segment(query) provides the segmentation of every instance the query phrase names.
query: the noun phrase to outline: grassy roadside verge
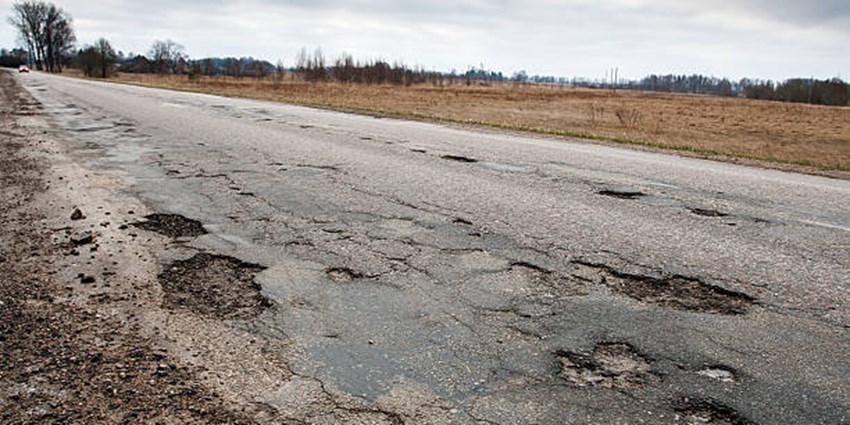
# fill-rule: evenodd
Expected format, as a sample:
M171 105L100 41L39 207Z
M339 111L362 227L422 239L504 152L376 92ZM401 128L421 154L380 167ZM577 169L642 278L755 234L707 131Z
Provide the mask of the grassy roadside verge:
M282 82L209 78L191 81L184 77L123 74L109 82L198 93L272 101L344 112L485 128L514 132L663 151L683 155L850 179L850 108L820 107L700 96L594 90L504 86L403 87L346 85L331 83L314 84L291 80Z

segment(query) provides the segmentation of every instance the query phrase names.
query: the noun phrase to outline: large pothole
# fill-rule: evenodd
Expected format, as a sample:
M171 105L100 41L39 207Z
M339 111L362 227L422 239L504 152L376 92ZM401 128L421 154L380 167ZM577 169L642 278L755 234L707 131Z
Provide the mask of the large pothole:
M574 385L584 387L620 388L634 388L659 381L658 377L650 371L651 363L633 347L625 343L606 343L599 343L591 354L585 354L567 351L558 351L556 355L560 363L560 377Z
M675 403L674 408L679 414L684 423L690 425L755 425L755 423L744 417L730 407L721 404L710 400L691 399L683 398Z
M613 291L643 302L664 306L678 310L729 315L746 314L754 302L753 298L747 295L703 282L698 279L683 276L661 277L653 277L622 272L603 265L575 262L577 264L599 270L604 274L603 283Z
M459 155L442 155L442 158L448 160L465 163L474 163L478 162L478 160L473 158L468 157Z
M207 233L203 226L199 221L187 218L181 215L173 214L162 214L158 213L146 216L144 221L133 223L133 226L146 230L155 232L172 238L183 237L195 237L203 235Z
M646 196L646 194L642 192L630 190L612 189L605 190L601 190L597 192L600 195L622 199L630 200L635 199Z
M260 286L254 281L255 275L266 268L262 266L244 262L232 257L204 253L200 253L188 259L174 262L157 277L165 293L163 303L164 307L175 309L187 309L197 314L224 319L246 319L255 317L271 305L270 301L262 296Z

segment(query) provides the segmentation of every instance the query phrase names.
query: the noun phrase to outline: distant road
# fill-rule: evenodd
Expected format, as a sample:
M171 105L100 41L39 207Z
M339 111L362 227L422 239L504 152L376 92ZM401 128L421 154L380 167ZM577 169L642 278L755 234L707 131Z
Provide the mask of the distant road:
M760 424L818 423L833 424L850 422L850 345L847 330L850 325L850 182L604 146L338 113L280 104L108 84L32 73L18 77L78 149L81 163L122 177L135 195L155 210L198 219L211 234L190 243L196 248L267 266L257 279L276 306L244 327L266 338L284 334L302 355L288 360L296 375L383 406L413 406L433 396L447 405L435 414L452 423L684 423L695 418L750 420ZM269 388L266 403L281 410L293 402L292 394Z

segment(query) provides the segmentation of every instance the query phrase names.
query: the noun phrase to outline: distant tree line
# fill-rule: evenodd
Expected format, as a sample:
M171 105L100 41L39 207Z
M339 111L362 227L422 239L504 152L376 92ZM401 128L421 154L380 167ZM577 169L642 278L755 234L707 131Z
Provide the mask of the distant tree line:
M16 68L20 66L28 63L28 57L29 55L27 51L19 48L9 50L5 49L0 49L0 67L11 67Z
M344 83L409 85L435 82L443 78L443 74L433 71L428 71L420 67L411 68L399 63L391 64L382 60L363 61L355 60L351 54L342 54L331 63L327 64L322 51L318 49L311 54L302 48L296 59L293 71L304 80L313 82L324 81L334 81Z
M753 99L838 106L845 106L850 104L850 85L840 79L836 78L823 80L794 78L782 82L742 80L741 85L745 97Z
M651 91L717 95L718 96L737 96L742 90L742 85L725 78L710 77L696 74L692 75L656 75L652 74L639 81L626 83L627 88Z
M756 80L745 78L738 81L732 81L726 78L719 78L700 75L650 75L638 81L622 81L617 84L586 80L572 81L570 85L599 88L604 87L662 92L700 94L733 97L743 97L752 99L840 106L848 105L850 101L850 85L838 78L824 80L795 78L779 82L767 80Z

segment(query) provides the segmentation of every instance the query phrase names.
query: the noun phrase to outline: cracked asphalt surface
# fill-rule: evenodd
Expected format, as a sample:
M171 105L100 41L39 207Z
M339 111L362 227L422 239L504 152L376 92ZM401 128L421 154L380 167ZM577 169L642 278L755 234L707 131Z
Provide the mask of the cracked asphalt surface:
M519 424L605 423L698 424L837 424L850 422L849 272L850 247L850 182L610 147L331 112L279 104L107 84L32 73L17 79L33 96L77 166L112 179L96 188L133 201L137 211L168 217L167 231L124 225L150 257L140 278L164 286L149 302L164 313L144 315L142 322L178 362L204 368L197 379L233 406L254 406L247 411L260 423ZM183 235L174 216L198 221L204 228ZM212 281L208 288L194 285L200 279ZM197 291L215 291L194 301ZM95 209L79 200L83 213Z

